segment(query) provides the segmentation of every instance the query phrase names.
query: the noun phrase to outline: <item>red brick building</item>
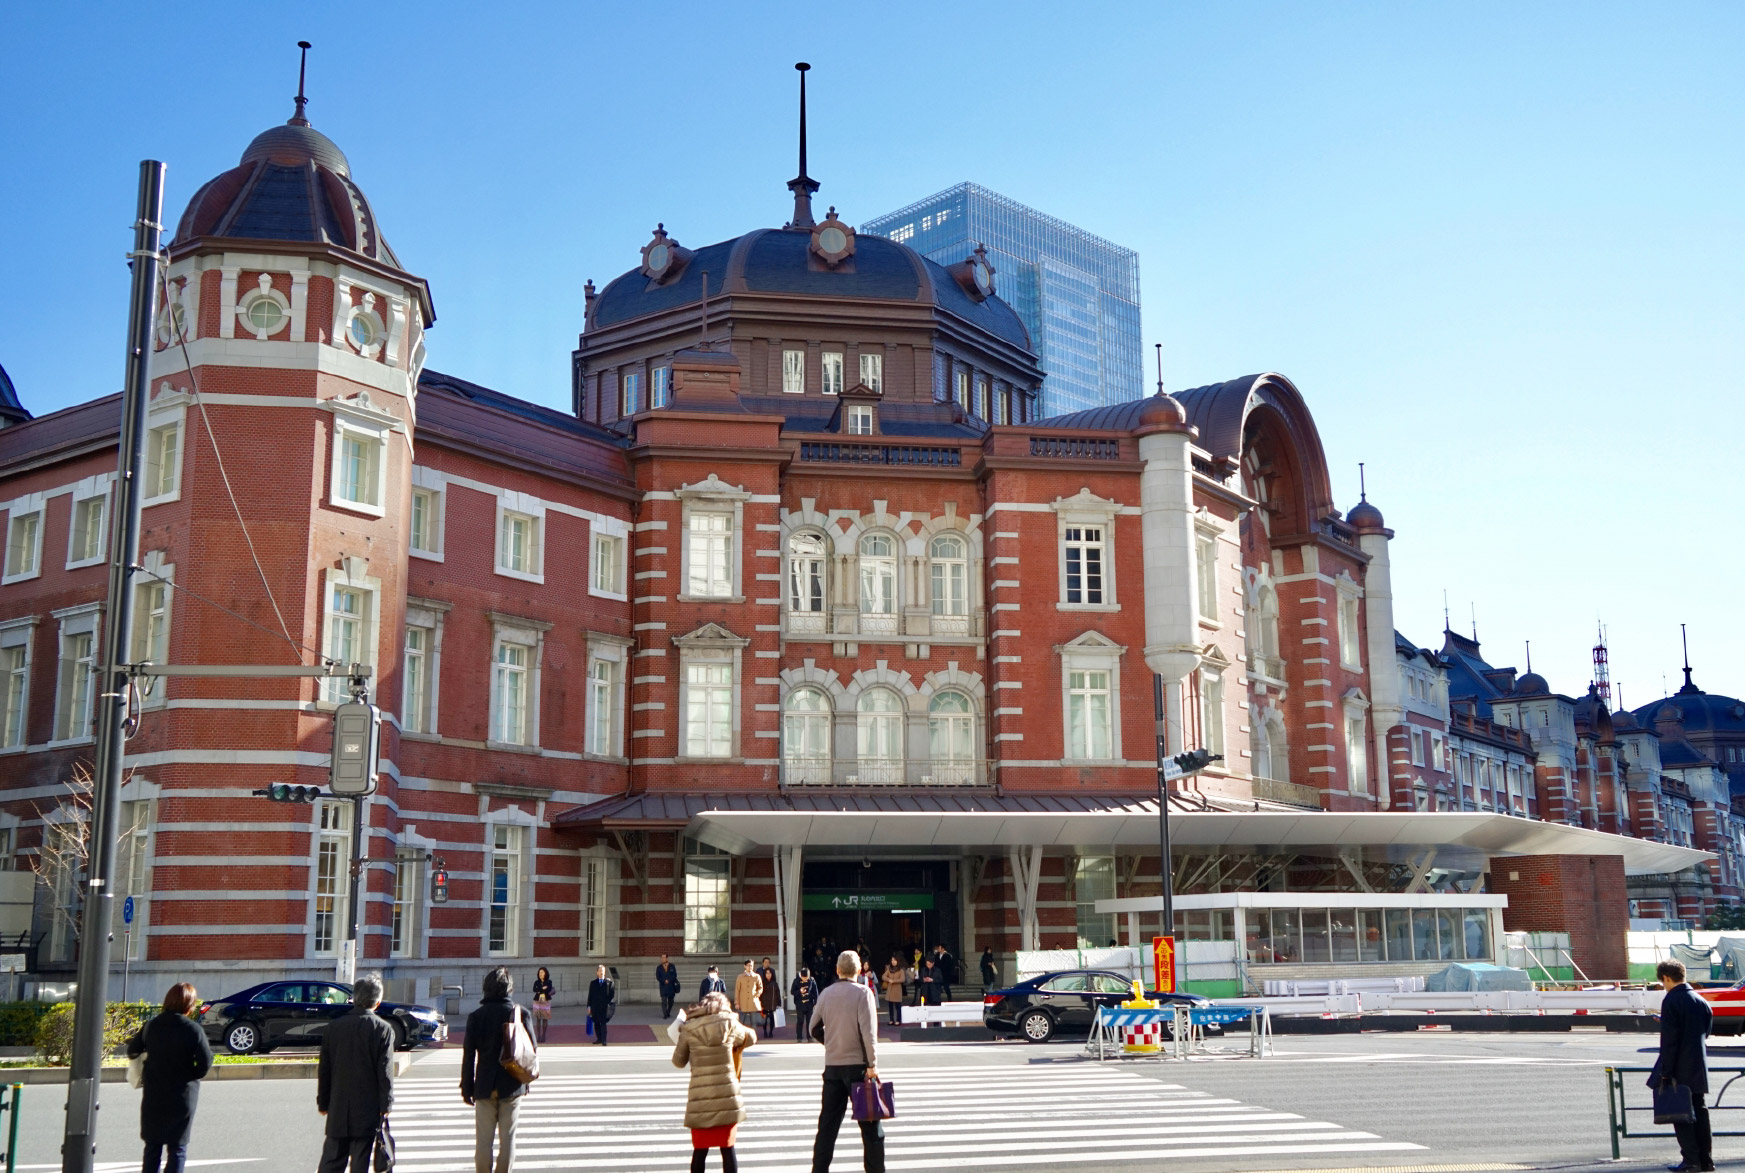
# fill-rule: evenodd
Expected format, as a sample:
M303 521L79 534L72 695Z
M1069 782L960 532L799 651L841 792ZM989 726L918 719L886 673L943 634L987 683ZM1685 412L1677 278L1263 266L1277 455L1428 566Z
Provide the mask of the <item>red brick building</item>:
M1339 886L1443 835L1432 814L1375 836L1362 819L1408 805L1388 761L1405 718L1392 617L1387 528L1368 503L1340 516L1310 408L1289 379L1269 373L1045 421L1031 418L1042 371L982 255L947 268L811 210L812 180L799 177L791 222L691 251L659 227L634 268L588 297L568 415L425 369L432 292L395 254L340 149L298 117L263 134L189 202L170 245L152 388L135 662L372 665L372 697L385 711L382 784L365 811L362 963L426 990L473 977L486 963L549 964L567 986L603 959L643 986L655 954L680 956L685 978L747 954L798 957L802 940L975 951L1099 944L1115 930L1095 901L1158 892L1155 682L1161 687L1165 753L1206 746L1224 759L1178 789L1180 886L1256 840L1195 835L1242 812L1298 815L1294 860L1264 882L1287 887ZM138 900L134 970L192 975L204 988L331 967L347 935L351 804L283 805L251 794L273 783L323 785L339 680L170 678L139 697L127 765L120 885ZM117 400L103 399L36 419L0 404L0 494L9 541L0 592L0 800L8 860L32 867L81 815L68 781L90 753L90 663L103 619L105 512L113 502ZM76 876L47 867L38 906L39 970L70 965ZM1508 839L1477 832L1447 847L1438 883L1477 882ZM429 899L436 865L451 877L446 903Z

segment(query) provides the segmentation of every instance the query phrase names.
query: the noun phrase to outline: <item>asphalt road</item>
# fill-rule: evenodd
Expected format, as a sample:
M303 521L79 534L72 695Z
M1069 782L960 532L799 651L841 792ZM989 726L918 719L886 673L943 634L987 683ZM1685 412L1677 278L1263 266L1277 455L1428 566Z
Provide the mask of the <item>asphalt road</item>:
M1479 1035L1434 1033L1324 1037L1281 1036L1272 1059L1214 1058L1184 1062L1089 1063L1073 1044L885 1044L879 1065L896 1084L903 1116L890 1124L893 1168L1080 1170L1088 1166L1195 1173L1228 1170L1384 1168L1442 1173L1482 1168L1650 1168L1677 1156L1670 1139L1625 1140L1622 1164L1610 1162L1603 1069L1651 1063L1652 1035ZM672 1069L664 1047L547 1047L542 1079L531 1094L551 1116L551 1128L525 1128L516 1168L649 1170L680 1167L689 1142L680 1124L683 1076ZM191 1168L308 1173L316 1164L322 1139L312 1080L214 1082L204 1087L189 1158ZM738 1148L747 1170L804 1168L803 1151L809 1148L817 1048L784 1043L756 1047L745 1062L754 1115ZM470 1168L470 1117L453 1093L460 1051L423 1052L403 1079L396 1127L409 1173ZM1190 1136L1165 1160L1145 1137L1121 1140L1148 1116L1242 1111L1285 1143L1246 1143L1220 1154L1199 1143L1210 1126L1175 1128ZM24 1090L18 1169L58 1169L64 1088L37 1085ZM137 1091L106 1083L100 1125L99 1169L138 1169ZM1105 1087L1163 1106L1094 1111ZM1322 1142L1306 1128L1370 1139L1293 1153L1293 1141ZM836 1153L837 1170L859 1169L858 1141L850 1124ZM1745 1166L1745 1138L1716 1141L1718 1162ZM1745 1066L1745 1052L1715 1052L1712 1064ZM1646 1102L1641 1076L1629 1076L1633 1102ZM1745 1130L1745 1112L1716 1127ZM752 1135L762 1116L772 1131ZM947 1114L961 1100L964 1115Z

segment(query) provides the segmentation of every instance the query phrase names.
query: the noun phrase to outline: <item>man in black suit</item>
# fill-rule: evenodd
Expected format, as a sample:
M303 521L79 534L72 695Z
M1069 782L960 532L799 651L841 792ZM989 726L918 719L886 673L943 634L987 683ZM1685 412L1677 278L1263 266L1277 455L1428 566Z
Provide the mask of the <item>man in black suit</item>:
M674 1003L682 987L674 964L670 962L668 955L663 953L655 971L656 980L661 1000L663 1018L670 1018L673 1013Z
M395 1029L375 1012L383 991L380 977L369 975L358 978L353 987L353 1010L332 1022L323 1036L318 1065L317 1108L326 1119L326 1140L318 1171L322 1173L349 1173L368 1173L374 1144L382 1119L389 1114L393 1102L392 1067L395 1045Z
M1709 1087L1705 1038L1711 1032L1712 1008L1687 984L1684 964L1671 960L1658 963L1657 976L1665 991L1660 1012L1661 1024L1659 1056L1648 1079L1651 1089L1676 1084L1690 1088L1695 1119L1674 1125L1682 1157L1681 1163L1668 1167L1676 1173L1704 1173L1714 1170L1709 1112L1704 1100Z
M588 992L587 1001L597 1044L607 1045L608 1023L616 1009L616 991L615 984L608 975L606 966L598 965L596 978L591 981Z

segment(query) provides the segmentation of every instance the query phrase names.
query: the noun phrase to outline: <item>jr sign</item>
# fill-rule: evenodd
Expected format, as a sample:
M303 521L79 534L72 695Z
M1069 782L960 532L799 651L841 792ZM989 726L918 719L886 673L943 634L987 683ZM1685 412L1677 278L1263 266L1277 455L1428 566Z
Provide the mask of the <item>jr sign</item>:
M835 892L809 892L802 896L803 909L809 911L852 911L861 910L884 911L927 911L933 908L933 893Z

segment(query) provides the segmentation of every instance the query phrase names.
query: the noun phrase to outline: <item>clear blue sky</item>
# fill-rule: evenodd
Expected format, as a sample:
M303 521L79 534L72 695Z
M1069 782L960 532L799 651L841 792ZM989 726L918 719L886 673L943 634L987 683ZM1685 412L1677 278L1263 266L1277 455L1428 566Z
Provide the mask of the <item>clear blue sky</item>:
M1356 502L1358 460L1393 529L1398 626L1419 643L1439 643L1444 589L1460 629L1473 605L1492 662L1519 663L1524 639L1555 689L1582 691L1597 618L1610 624L1614 674L1632 705L1678 685L1678 622L1690 622L1699 684L1745 694L1741 535L1742 105L1738 66L1745 11L1739 4L1341 4L947 5L936 3L861 7L733 4L336 6L9 7L0 18L0 211L9 234L0 289L0 360L37 413L115 390L122 374L127 249L138 159L167 161L171 223L198 183L231 166L252 135L289 115L299 37L313 41L310 119L343 147L403 262L431 281L440 319L430 337L430 365L549 405L568 406L568 357L582 320L582 284L630 269L657 219L689 245L784 221L794 160L794 60L811 62L811 173L851 223L969 178L1139 250L1147 343L1162 342L1171 389L1272 369L1292 377L1316 413L1342 508Z

